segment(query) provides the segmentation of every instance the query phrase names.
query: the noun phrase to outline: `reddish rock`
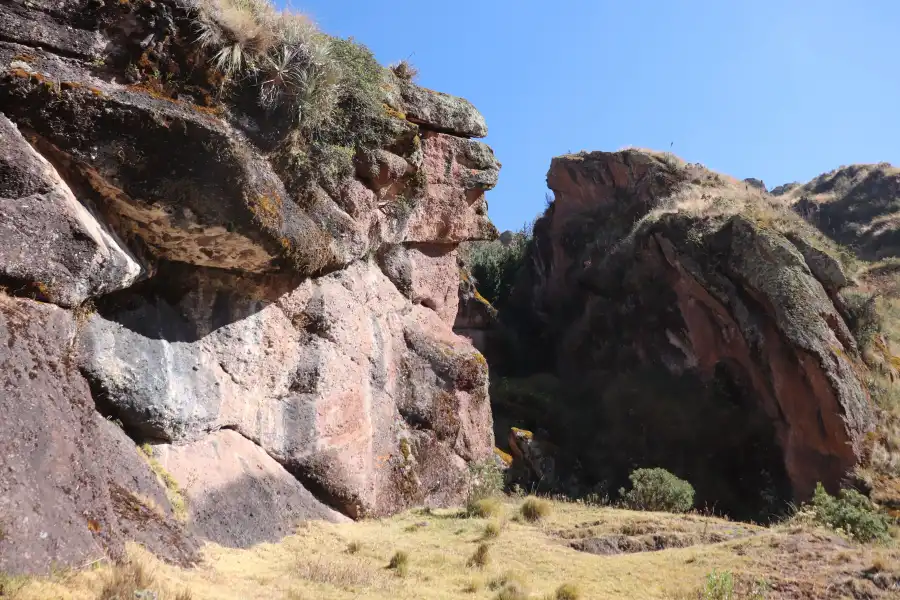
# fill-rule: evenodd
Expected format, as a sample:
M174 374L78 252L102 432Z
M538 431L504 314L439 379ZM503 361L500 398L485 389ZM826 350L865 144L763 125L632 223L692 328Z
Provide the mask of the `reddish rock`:
M534 227L537 253L515 300L544 310L527 329L545 333L541 341L525 342L538 362L552 367L577 395L579 406L596 405L596 419L585 416L583 407L569 417L568 450L584 461L589 472L618 486L633 466L664 466L695 483L700 500L732 511L751 510L752 496L764 488L798 501L808 498L818 480L834 491L851 475L863 456L863 440L873 423L873 409L864 384L858 347L831 296L849 282L827 241L762 190L661 153L630 150L614 153L585 153L555 158L547 178L556 200ZM617 456L630 463L616 466Z
M176 521L162 486L123 431L96 413L87 384L75 368L69 352L76 325L72 315L58 307L0 295L0 431L0 572L44 571L52 564L84 565L107 554L121 556L126 540L137 540L162 557L184 563L193 559L197 545Z
M9 509L11 534L0 541L0 570L42 569L55 559L70 565L136 538L167 558L185 560L194 548L186 531L224 544L244 546L284 535L296 519L389 514L416 504L446 505L462 499L469 462L490 459L493 443L485 358L450 330L457 304L456 245L465 239L493 237L483 192L495 186L500 166L489 147L467 138L487 133L483 118L467 101L394 80L384 69L383 100L352 114L345 132L320 131L312 144L286 107L265 111L248 100L260 82L242 77L225 87L209 48L197 43L196 19L215 29L217 21L183 0L138 3L36 2L0 5L0 142L0 206L0 283L12 294L49 301L73 311L20 300L5 302L8 344L0 352L7 378L6 419L0 426L0 508ZM170 502L133 442L155 444L169 483L178 485L189 497L185 530L173 522ZM335 103L372 101L346 96L360 91L337 85ZM121 421L129 437L100 416ZM358 47L353 57L366 64L370 57Z
M437 242L455 244L469 240L494 239L499 235L487 215L487 205L484 192L493 188L498 180L500 165L489 146L480 142L458 138L440 133L426 132L422 142L424 157L423 167L427 177L426 195L429 201L417 204L409 217L405 239L410 242Z

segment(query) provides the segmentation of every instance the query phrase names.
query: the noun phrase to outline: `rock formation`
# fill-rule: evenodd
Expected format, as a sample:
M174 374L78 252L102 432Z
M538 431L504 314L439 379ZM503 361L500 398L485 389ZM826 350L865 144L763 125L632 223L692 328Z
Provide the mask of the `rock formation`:
M170 560L189 561L201 539L242 546L282 536L302 519L378 516L415 505L456 503L464 491L468 463L491 458L493 445L485 359L451 329L457 310L457 244L497 236L487 217L484 192L496 184L500 164L489 147L472 139L487 134L482 116L465 100L421 88L378 67L367 50L342 40L329 41L340 84L322 101L333 113L310 135L311 105L303 105L302 118L272 97L295 98L260 75L279 50L291 51L289 69L321 67L309 46L282 39L241 78L223 72L216 49L238 43L218 3L183 0L36 2L0 4L0 375L3 379L0 411L0 571L42 570L53 562L84 563L135 538Z
M773 190L787 201L793 203L795 210L832 239L849 248L859 257L866 260L877 260L900 255L900 220L897 215L897 202L900 197L900 170L887 163L843 167L822 175L803 185L789 184Z
M635 466L662 466L693 482L700 503L738 515L759 516L789 500L805 500L819 480L832 490L848 480L865 453L865 436L873 427L873 413L857 342L846 323L846 308L838 292L851 283L833 244L791 212L789 203L751 185L682 162L671 155L629 150L568 155L554 159L547 178L556 199L534 228L534 237L505 320L518 319L517 330L528 338L517 361L528 372L552 371L559 379L558 403L543 413L551 436L576 458L586 482L607 482L613 492Z

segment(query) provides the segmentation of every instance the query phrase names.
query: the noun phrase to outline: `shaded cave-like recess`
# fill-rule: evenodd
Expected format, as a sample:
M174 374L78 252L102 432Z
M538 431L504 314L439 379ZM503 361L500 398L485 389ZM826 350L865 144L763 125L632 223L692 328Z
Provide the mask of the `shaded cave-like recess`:
M773 423L743 379L738 366L721 361L710 379L691 371L675 375L660 366L638 367L630 371L585 373L577 382L544 374L522 378L505 378L500 374L493 375L491 399L495 415L495 434L501 449L506 446L509 427L514 426L534 431L538 440L545 439L555 448L556 486L540 490L577 496L598 492L616 500L620 488L629 488L628 474L638 467L663 467L691 483L696 491L695 508L738 519L765 522L784 514L793 496Z

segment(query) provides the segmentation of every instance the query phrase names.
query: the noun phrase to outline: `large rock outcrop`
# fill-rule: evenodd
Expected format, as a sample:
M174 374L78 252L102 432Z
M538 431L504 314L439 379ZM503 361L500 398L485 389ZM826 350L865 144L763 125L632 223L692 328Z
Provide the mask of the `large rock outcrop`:
M536 225L523 276L518 283L507 318L519 320L518 331L542 331L527 342L521 362L532 371L551 371L559 378L561 402L544 423L579 461L587 481L606 481L618 487L634 466L663 466L694 482L700 502L738 515L757 516L788 500L806 500L819 480L832 490L850 477L863 456L865 434L873 428L873 409L864 382L858 345L846 324L843 302L837 292L850 281L829 242L790 211L789 206L756 186L725 177L667 155L631 150L561 156L553 161L547 179L556 199Z
M312 136L286 107L259 107L252 75L230 80L217 68L210 39L228 38L213 2L66 1L0 3L0 287L0 358L5 376L0 447L0 571L42 570L54 562L78 563L135 538L170 559L191 560L199 538L239 546L277 539L304 518L338 519L391 513L415 504L439 505L458 501L465 491L468 463L491 458L493 441L485 359L451 329L457 308L457 245L465 240L494 238L484 194L496 184L500 165L489 147L471 138L487 134L483 118L467 101L415 86L378 67L366 49L334 39L335 77L344 78L329 101L333 117Z

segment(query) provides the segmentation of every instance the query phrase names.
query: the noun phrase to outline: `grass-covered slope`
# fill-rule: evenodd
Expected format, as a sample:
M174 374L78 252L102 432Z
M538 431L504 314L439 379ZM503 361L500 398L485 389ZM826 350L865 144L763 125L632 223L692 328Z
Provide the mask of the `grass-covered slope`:
M136 547L131 550L131 563L111 568L103 564L84 572L58 574L50 579L15 583L18 600L57 598L64 600L112 600L113 594L145 589L160 593L159 600L298 600L407 599L411 600L492 599L520 600L695 599L715 600L805 598L891 598L900 583L900 552L895 548L859 544L799 520L770 529L701 516L636 512L571 503L552 502L540 520L532 523L521 517L522 498L510 498L499 505L499 512L493 518L466 518L457 510L411 511L392 518L342 525L315 523L304 526L281 543L241 550L207 547L202 564L190 571L163 565Z

